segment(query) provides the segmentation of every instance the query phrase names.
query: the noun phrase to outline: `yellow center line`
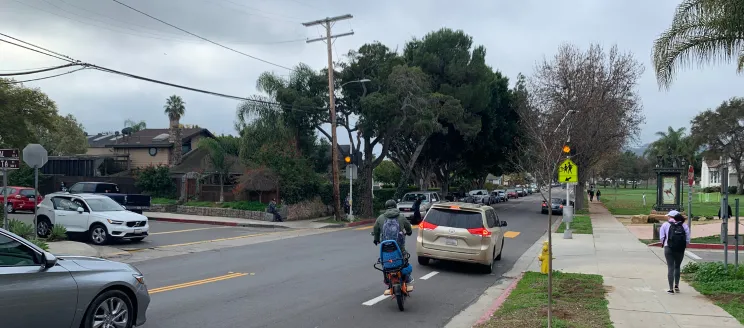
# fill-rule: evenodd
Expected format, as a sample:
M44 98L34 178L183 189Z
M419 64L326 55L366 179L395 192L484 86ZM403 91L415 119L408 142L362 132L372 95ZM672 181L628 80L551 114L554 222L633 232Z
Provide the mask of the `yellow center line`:
M507 238L514 238L521 234L519 233L521 232L513 231L508 231L504 233L504 237Z
M220 229L231 228L229 227L209 227L205 228L200 228L188 229L172 231L149 233L149 235L159 235L177 233L185 232L198 231L205 230Z
M195 281L179 284L167 286L156 288L149 290L149 294L153 294L168 291L190 287L201 285L214 282L236 278L248 275L247 273L233 273L225 275L211 278L209 278Z

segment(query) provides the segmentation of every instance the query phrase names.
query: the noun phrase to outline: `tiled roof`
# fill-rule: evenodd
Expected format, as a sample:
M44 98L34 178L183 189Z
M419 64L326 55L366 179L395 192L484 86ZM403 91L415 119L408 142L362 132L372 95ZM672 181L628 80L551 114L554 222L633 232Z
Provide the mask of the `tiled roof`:
M107 146L115 148L149 147L169 147L173 145L169 142L169 129L145 129L119 139ZM182 141L185 141L199 134L203 133L211 137L215 136L206 129L198 128L191 129L181 129Z
M93 135L87 135L88 145L89 148L105 148L106 146L114 144L117 140L123 137L120 133L119 135L113 134L99 134Z

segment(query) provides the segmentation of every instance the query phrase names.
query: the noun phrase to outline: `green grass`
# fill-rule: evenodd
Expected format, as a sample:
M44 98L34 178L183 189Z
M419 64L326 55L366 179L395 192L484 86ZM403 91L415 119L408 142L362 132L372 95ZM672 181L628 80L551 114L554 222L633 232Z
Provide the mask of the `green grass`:
M177 200L175 199L163 198L152 198L151 200L151 204L164 205L172 205L177 203Z
M593 230L590 217L587 215L575 215L570 225L571 227L572 233L579 234L593 234ZM565 223L561 223L556 233L563 233L565 230Z
M639 241L647 245L652 244L658 242L659 242L659 240L651 239L639 239Z
M260 202L250 201L239 201L219 203L204 201L190 201L185 204L186 206L203 207L215 207L236 209L240 210L257 211L261 212L265 211L268 205ZM277 209L281 206L277 205Z
M701 237L691 238L691 243L695 243L714 244L721 244L720 234L718 235L709 236ZM735 236L733 235L729 235L730 240Z
M723 309L737 319L740 323L744 323L744 266L740 266L738 272L733 265L729 265L727 270L723 263L719 262L696 263L692 262L683 268L683 278L691 284L698 292L707 297L715 304Z
M656 189L652 187L651 189L640 188L636 189L627 188L606 188L598 187L602 192L601 200L608 209L614 215L626 215L649 214L656 201ZM693 207L692 211L694 216L716 216L720 207L720 193L716 193L704 194L696 192L693 195ZM688 192L685 186L682 197L684 208L687 209ZM733 205L736 198L744 199L743 195L729 195L729 203ZM646 206L643 205L642 195L646 193Z
M602 275L581 274L553 272L553 318L552 327L559 328L566 327L589 328L608 328L613 327L609 314L608 302L605 298L605 292ZM494 314L490 320L477 327L484 328L541 327L547 327L547 276L536 272L527 272L503 304Z

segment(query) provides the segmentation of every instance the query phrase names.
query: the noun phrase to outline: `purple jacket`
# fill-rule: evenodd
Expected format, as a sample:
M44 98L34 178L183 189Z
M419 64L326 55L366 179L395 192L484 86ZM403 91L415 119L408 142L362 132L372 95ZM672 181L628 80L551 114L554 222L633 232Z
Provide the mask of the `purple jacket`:
M677 222L672 219L668 220L670 221L664 223L660 228L660 235L659 237L662 242L663 240L663 246L668 246L667 242L667 238L669 233L671 222ZM688 225L683 223L683 227L685 231L686 235L686 241L689 246L691 238L690 234L690 230Z

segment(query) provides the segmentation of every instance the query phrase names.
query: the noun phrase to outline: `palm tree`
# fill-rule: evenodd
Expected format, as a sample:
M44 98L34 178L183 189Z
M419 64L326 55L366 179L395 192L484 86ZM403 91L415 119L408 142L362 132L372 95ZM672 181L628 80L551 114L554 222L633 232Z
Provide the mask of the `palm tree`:
M701 65L719 60L730 61L736 59L738 63L737 71L741 73L744 69L744 0L684 0L677 8L671 26L654 42L653 55L654 65L658 83L663 88L669 87L678 69L696 61Z
M169 130L169 140L173 145L173 149L169 163L172 165L176 165L180 163L182 156L182 145L181 130L179 122L181 117L185 114L185 103L180 96L173 95L168 98L164 107L164 113L168 116L170 121Z
M130 119L126 119L124 123L124 127L127 128L127 127L131 129L132 133L140 131L147 128L147 125L145 121L134 122L136 121Z
M659 138L648 146L645 152L646 156L653 161L655 161L656 156L665 156L669 155L676 156L682 156L691 164L695 163L696 159L696 153L692 139L689 135L686 134L686 128L682 127L677 129L669 126L666 132L660 131L655 133Z

